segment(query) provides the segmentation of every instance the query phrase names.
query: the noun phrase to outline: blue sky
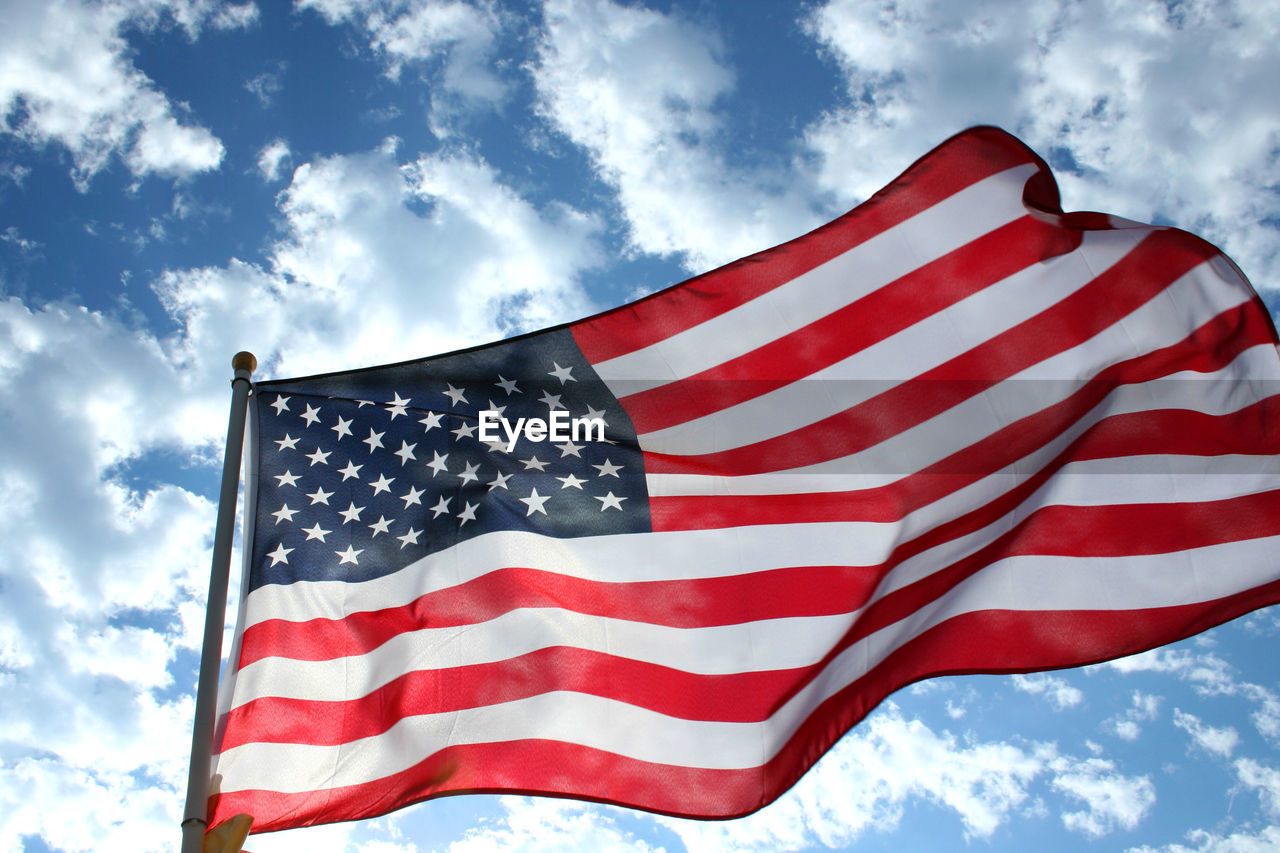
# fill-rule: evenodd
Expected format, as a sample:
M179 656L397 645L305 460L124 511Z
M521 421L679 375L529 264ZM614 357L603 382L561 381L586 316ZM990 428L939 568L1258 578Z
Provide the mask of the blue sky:
M1066 206L1192 229L1226 249L1273 307L1280 305L1280 4L1205 0L702 2L331 0L226 3L215 0L0 0L0 509L0 851L173 849L178 832L231 354L254 350L263 377L298 375L427 355L581 317L802 233L855 205L944 138L974 123L996 123L1020 136L1054 165ZM1094 668L1031 676L942 678L901 691L849 735L784 799L747 820L699 824L562 801L460 796L372 821L253 838L251 851L584 850L1012 850L1254 851L1280 848L1280 614L1272 607L1170 648Z

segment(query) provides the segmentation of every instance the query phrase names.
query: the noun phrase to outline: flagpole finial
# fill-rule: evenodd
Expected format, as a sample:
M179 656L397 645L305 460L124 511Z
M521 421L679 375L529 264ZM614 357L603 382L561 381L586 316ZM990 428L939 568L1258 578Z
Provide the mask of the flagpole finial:
M245 351L240 351L232 358L232 366L237 376L243 371L247 377L253 373L257 366L257 359L251 352Z

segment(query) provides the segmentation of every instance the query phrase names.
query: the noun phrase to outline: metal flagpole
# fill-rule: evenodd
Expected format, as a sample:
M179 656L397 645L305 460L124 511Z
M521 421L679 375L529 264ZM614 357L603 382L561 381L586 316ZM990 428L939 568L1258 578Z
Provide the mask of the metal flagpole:
M236 507L248 396L251 388L250 378L258 363L251 352L239 352L233 359L232 397L216 526L190 758L188 786L182 829L182 853L201 853L207 822L207 807L209 794L212 740L216 712L217 692Z

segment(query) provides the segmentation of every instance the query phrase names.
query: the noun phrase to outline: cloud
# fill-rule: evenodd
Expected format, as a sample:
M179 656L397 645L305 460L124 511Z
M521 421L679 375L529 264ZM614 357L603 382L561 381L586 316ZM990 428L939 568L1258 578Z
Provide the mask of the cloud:
M850 844L870 833L890 833L899 826L909 801L919 798L944 807L960 818L966 837L987 838L1028 799L1030 782L1045 769L1053 748L1041 745L1023 747L997 742L961 742L949 733L938 733L919 721L907 719L895 703L888 703L847 735L784 797L758 813L736 821L715 823L660 819L665 826L678 835L691 853L718 851L769 851L798 850L810 846L838 847Z
M719 37L682 17L600 0L549 0L545 5L545 29L533 71L541 112L557 131L588 154L599 177L614 189L632 248L641 252L682 256L685 267L700 271L781 242L819 223L800 173L748 171L730 165L742 152L729 153L717 107L719 100L733 87L734 75L724 61Z
M284 61L276 63L276 71L266 71L251 78L244 83L244 89L254 95L264 109L269 108L278 94L283 90L282 76L287 66Z
M1280 283L1279 199L1273 189L1280 180L1280 105L1267 94L1280 72L1280 14L1273 5L1235 2L1071 4L1040 0L1011 5L993 0L911 0L875 3L829 0L806 17L808 30L842 71L846 102L807 131L809 143L822 159L822 184L846 198L861 198L877 188L885 164L901 165L941 141L941 137L975 123L996 123L1020 135L1054 164L1070 210L1079 205L1143 221L1171 222L1221 244L1263 288Z
M1175 708L1173 716L1174 724L1188 733L1191 737L1195 746L1211 754L1225 758L1229 757L1241 740L1235 729L1229 726L1220 728L1207 725L1194 715Z
M1127 853L1271 853L1280 847L1280 826L1269 826L1257 832L1241 831L1224 836L1205 830L1194 830L1186 835L1191 846L1176 843L1158 847L1145 846L1129 848Z
M474 111L496 108L506 98L510 88L493 60L498 38L507 25L507 14L490 1L431 0L409 3L398 0L301 0L296 7L317 11L330 24L350 23L362 30L374 55L381 61L389 78L397 81L406 67L420 68L430 80L432 128L439 137L452 135L450 124Z
M525 853L564 853L626 850L636 853L657 853L665 848L651 845L618 825L613 816L616 812L582 803L562 800L504 797L499 800L504 813L494 825L469 829L462 838L451 843L447 849L448 853L486 853L493 850L507 850Z
M75 0L48 3L38 0L10 3L0 41L0 129L36 146L55 143L68 149L73 162L72 177L79 189L86 189L93 176L117 156L138 178L153 174L182 177L218 168L224 153L222 143L207 129L183 121L183 108L169 101L148 77L133 66L121 30L129 24L147 24L148 13L154 21L163 8L193 33L207 14L189 4L153 4L141 14L126 3L84 4Z
M1280 770L1266 766L1253 759L1243 758L1234 762L1237 774L1242 784L1248 788L1259 792L1259 796L1266 811L1274 818L1280 819Z
M278 198L281 233L265 267L236 260L220 267L168 270L154 284L174 330L164 338L136 324L136 318L60 303L32 306L15 297L0 302L0 410L6 411L6 440L0 447L0 582L7 607L0 611L0 723L8 744L0 750L0 838L35 834L64 849L168 849L173 841L185 778L184 744L189 738L192 661L199 638L215 507L200 492L212 490L225 428L230 353L243 347L263 356L261 371L308 372L423 355L573 318L592 309L577 280L597 257L594 220L562 205L534 206L500 182L492 169L473 155L440 153L401 164L391 148L306 163ZM65 825L25 802L52 802L88 817Z
M1099 838L1120 828L1131 830L1148 814L1156 800L1155 787L1147 776L1130 777L1117 772L1113 762L1098 758L1091 758L1077 762L1069 762L1065 759L1055 760L1051 765L1057 772L1052 782L1053 788L1073 799L1081 801L1086 805L1083 810L1065 812L1060 816L1065 827L1093 838Z
M1145 694L1139 691L1134 691L1131 697L1132 706L1123 713L1104 722L1103 726L1123 740L1134 741L1138 738L1141 732L1140 723L1154 719L1158 713L1160 698L1149 694Z
M288 144L282 139L275 139L260 151L257 163L258 171L267 182L274 182L280 178L282 165L290 158L291 154Z
M1063 679L1042 673L1034 674L1015 674L1011 679L1014 687L1020 691L1043 696L1056 710L1064 710L1081 704L1084 699L1083 691L1070 685Z

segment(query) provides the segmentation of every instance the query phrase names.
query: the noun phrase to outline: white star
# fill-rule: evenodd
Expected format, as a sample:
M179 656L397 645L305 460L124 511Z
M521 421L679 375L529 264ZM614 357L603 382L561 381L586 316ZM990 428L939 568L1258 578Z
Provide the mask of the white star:
M312 528L307 528L303 529L307 536L307 541L315 539L323 543L325 540L325 536L331 532L330 530L322 529L317 522Z
M340 415L336 424L330 428L338 434L338 439L352 435L350 428L352 420L342 418Z
M497 406L491 399L488 403L487 410L495 412L498 418L503 418L507 406Z
M276 409L276 414L278 415L285 411L289 411L288 402L291 398L287 396L277 395L276 400L270 405Z
M343 525L353 521L358 521L360 514L365 507L356 507L351 501L347 510L338 511L344 518Z
M465 437L470 439L476 430L476 426L469 422L463 422L458 428L452 431L452 434L458 439Z
M283 504L281 508L272 514L276 519L276 524L278 524L282 521L292 521L292 516L299 511L290 509L287 504Z
M416 444L409 444L402 440L402 447L394 455L399 456L402 461L402 467L408 460L415 460L416 456L413 452Z
M420 498L424 491L413 487L411 487L408 493L400 498L404 503L406 509L410 504L421 505Z
M421 534L422 531L412 528L403 535L395 538L401 542L401 549L410 544L414 545L418 545L418 538Z
M458 475L464 484L469 482L478 480L477 472L480 465L467 462L464 472L459 473Z
M613 464L608 458L605 463L601 465L591 465L601 472L596 476L610 476L618 478L617 471L622 470L622 466Z
M278 450L282 451L286 449L296 449L296 446L298 439L292 437L287 433L283 439L274 441L279 445Z
M318 446L314 452L306 457L311 460L311 466L318 464L328 464L327 460L331 453L332 452L322 452Z
M378 521L368 525L373 532L370 538L375 538L380 533L389 533L389 527L393 520L386 520L385 516L380 516Z
M443 393L450 398L455 406L459 405L466 402L463 390L454 387L451 383L447 383L448 390Z
M384 433L375 433L371 427L370 429L370 436L362 441L369 445L369 452L372 453L374 449L384 447L381 440Z
M356 550L349 544L345 551L335 551L334 553L341 558L339 565L350 563L354 565L358 565L358 557L364 549Z
M352 459L346 466L338 471L343 475L343 481L352 478L358 477L360 471L363 467L363 465L355 465Z
M513 393L521 393L517 387L515 380L506 380L500 373L498 376L498 380L495 384L503 388L504 391L509 395Z
M460 520L459 527L463 526L468 520L475 520L475 511L478 506L477 504L467 503L466 504L463 511L457 516Z
M621 502L628 498L624 496L620 497L613 494L610 490L605 497L593 496L602 502L601 512L608 508L613 508L622 511Z
M433 460L427 464L427 467L433 469L433 479L439 472L447 472L447 454L441 455L438 451L433 451Z
M502 472L498 472L494 480L489 483L489 489L499 488L508 489L507 482L511 477L511 474L503 474Z
M585 446L575 444L571 442L556 446L562 453L561 459L567 456L573 456L581 459L580 452Z
M385 474L381 474L378 480L368 484L374 489L374 496L382 492L389 492L389 487L392 482L394 482L395 478L388 479Z
M434 428L441 426L441 420L444 413L430 411L419 422L425 426L424 432L429 431Z
M306 412L300 414L300 417L307 421L307 425L308 427L319 421L319 408L313 407L311 404L307 404Z
M589 406L588 406L585 415L582 417L587 420L597 420L605 421L604 415L606 414L605 410L597 410Z
M539 471L544 471L548 463L541 462L536 455L527 460L523 460L523 464L526 470L535 469Z
M554 376L560 380L562 385L569 381L577 381L571 374L571 367L561 367L557 362L553 362L555 369L547 374Z
M438 517L448 511L448 506L451 500L451 499L441 495L437 504L431 508L433 513L433 517Z
M568 410L561 402L561 395L553 395L548 391L544 390L541 402L547 405L550 410L554 410L558 408Z
M561 489L572 487L581 490L582 488L581 484L586 482L586 480L579 479L571 473L564 477L556 477L563 484Z
M322 504L328 505L328 498L332 496L334 492L325 492L320 487L314 492L307 495L311 500L312 505L323 503Z
M280 563L288 564L287 555L293 551L293 548L284 548L283 543L278 543L277 547L274 552L266 555L272 559L271 565L274 566Z
M297 475L293 475L290 471L286 470L284 474L273 477L278 480L278 487L291 486L296 486L296 483L299 478Z
M405 399L401 398L397 391L394 395L394 400L390 403L385 404L389 411L391 420L398 416L407 416L406 408L411 399Z
M519 498L519 500L528 506L527 516L531 516L535 511L547 515L543 505L551 496L539 496L535 487L531 492L530 496L526 498Z

